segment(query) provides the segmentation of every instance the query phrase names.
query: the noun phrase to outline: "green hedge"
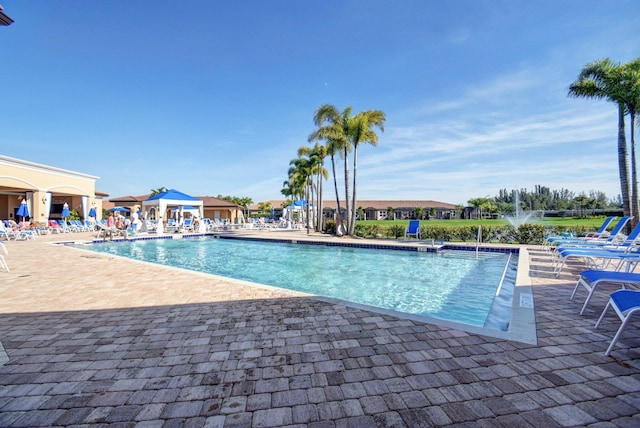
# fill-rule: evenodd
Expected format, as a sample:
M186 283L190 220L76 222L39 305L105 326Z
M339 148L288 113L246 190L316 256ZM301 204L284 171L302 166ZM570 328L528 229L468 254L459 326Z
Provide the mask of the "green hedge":
M541 244L546 235L560 235L564 233L571 233L575 236L582 236L594 228L578 225L570 226L556 226L552 227L536 224L523 224L517 228L507 225L482 225L482 242L489 243L498 243ZM454 242L476 242L478 231L478 225L459 226L434 226L422 223L420 229L422 240L428 240ZM397 224L383 225L376 223L369 224L363 223L357 223L354 232L355 236L372 239L403 239L405 231L405 226ZM335 221L326 221L326 233L335 234Z
M579 226L565 227L561 226L551 227L533 224L525 224L516 228L506 225L482 226L482 242L489 243L541 244L546 235L558 235L568 232L572 233L576 236L581 236L593 229L587 227ZM428 240L454 242L476 242L478 231L478 225L460 226L433 226L422 224L420 230L422 240ZM354 234L359 237L367 238L400 239L404 237L405 227L400 225L385 226L376 224L356 224ZM327 233L333 233L336 224L331 224L331 228Z

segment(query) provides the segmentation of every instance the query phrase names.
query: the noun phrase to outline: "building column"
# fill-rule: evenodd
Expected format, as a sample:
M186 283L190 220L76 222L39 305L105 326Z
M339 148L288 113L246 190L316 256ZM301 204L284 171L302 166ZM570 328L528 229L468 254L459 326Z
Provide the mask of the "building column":
M45 191L33 191L33 200L32 204L33 206L33 210L32 219L37 222L48 222L47 213L47 207L50 202L48 199L51 196Z

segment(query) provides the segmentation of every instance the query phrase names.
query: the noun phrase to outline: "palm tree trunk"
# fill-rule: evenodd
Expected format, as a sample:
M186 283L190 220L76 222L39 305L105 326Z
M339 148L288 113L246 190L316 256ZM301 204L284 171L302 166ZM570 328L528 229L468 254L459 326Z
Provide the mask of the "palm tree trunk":
M342 223L342 219L340 201L338 188L336 171L335 164L335 158L333 154L331 154L332 170L333 175L334 179L334 184L336 199L336 205L337 209L335 231L337 235L339 231L338 225Z
M640 209L638 197L638 181L636 163L636 157L634 132L635 120L635 113L632 109L630 112L631 132L630 136L631 156L631 165L632 185L632 189L631 206L634 213L634 218L632 219L633 227L638 224L639 221L638 216L640 212Z
M322 229L323 212L322 203L323 203L322 198L322 184L321 173L323 170L323 163L320 163L319 165L317 191L317 210L316 231L321 233Z
M621 193L623 204L623 212L625 216L637 216L637 212L632 211L631 198L631 189L629 185L629 159L626 142L625 131L624 109L622 105L618 105L618 155L619 172L621 188Z
M314 189L312 185L313 180L310 175L307 179L307 183L305 187L305 208L307 228L307 234L309 232L310 208L310 203L312 203L314 198Z
M346 146L344 149L344 164L345 186L345 209L347 217L347 228L350 224L351 220L351 214L349 201L350 197L349 180L349 170L348 151ZM349 230L347 229L346 233L349 234Z
M350 219L351 219L349 226L349 236L353 235L355 230L356 210L357 203L356 198L356 186L357 164L357 144L354 144L353 174L352 199L351 209L352 211Z

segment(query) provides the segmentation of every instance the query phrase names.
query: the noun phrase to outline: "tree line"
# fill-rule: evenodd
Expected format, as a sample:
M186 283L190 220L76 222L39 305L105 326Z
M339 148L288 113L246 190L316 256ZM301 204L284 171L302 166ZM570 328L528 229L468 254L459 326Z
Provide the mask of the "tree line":
M524 211L555 210L561 211L566 210L584 210L614 208L622 208L622 202L620 196L609 200L604 192L592 190L588 194L583 192L578 194L567 189L554 190L542 185L535 185L533 190L524 189L500 189L498 195L494 197L475 198L468 200L468 204L486 213L502 213L507 214L515 212L518 203L517 209Z

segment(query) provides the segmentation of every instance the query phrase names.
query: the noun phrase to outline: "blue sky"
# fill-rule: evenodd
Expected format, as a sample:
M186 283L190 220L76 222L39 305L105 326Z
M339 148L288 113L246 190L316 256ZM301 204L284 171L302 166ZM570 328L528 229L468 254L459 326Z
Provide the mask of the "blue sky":
M273 0L224 2L204 0L173 1L3 0L4 10L16 23L0 29L0 87L0 154L99 176L96 187L112 197L143 194L162 186L194 195L229 195L252 198L254 202L283 198L280 192L291 161L314 129L313 112L325 102L357 112L376 108L386 113L387 121L377 147L363 146L359 149L358 199L429 199L462 205L472 198L497 195L500 189L534 188L537 184L578 193L601 190L610 198L619 194L616 144L617 124L615 105L602 101L567 98L567 89L585 63L606 57L623 63L640 56L640 39L637 28L640 2L634 0L484 1ZM334 198L331 182L325 188L325 198Z

